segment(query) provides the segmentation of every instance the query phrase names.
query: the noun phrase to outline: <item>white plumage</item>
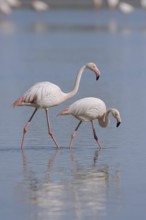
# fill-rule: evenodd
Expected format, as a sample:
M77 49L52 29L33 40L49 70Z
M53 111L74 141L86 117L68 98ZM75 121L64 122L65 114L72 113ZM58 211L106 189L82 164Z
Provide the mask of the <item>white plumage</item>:
M103 113L106 112L106 106L104 102L100 99L88 97L89 98L86 98L80 99L75 102L67 108L64 112L64 114L70 114L77 118L78 120L89 121L96 119L98 118L96 117L102 117Z
M134 11L134 7L131 5L125 2L120 2L119 4L119 8L122 13L127 14L128 14Z
M25 134L26 134L28 127L33 117L38 109L41 108L45 109L47 122L49 135L50 135L57 147L59 148L59 146L50 128L50 124L48 116L48 108L58 105L64 102L72 97L77 93L82 75L85 69L88 69L95 73L96 77L96 79L98 79L100 75L100 71L94 63L89 63L81 67L81 68L78 73L76 79L75 83L71 92L67 93L62 92L62 90L56 85L50 82L41 82L37 83L31 87L25 92L23 96L18 99L13 103L13 107L20 106L30 106L35 108L35 109L33 113L24 128L22 140L21 148L23 148Z
M115 9L119 2L119 0L107 0L108 6L110 9Z
M25 105L30 106L41 108L49 108L55 106L59 104L66 98L66 94L61 91L60 87L52 83L45 81L47 82L41 82L37 83L34 85L24 93L23 97L25 101L21 103L21 105Z
M93 0L93 5L94 3L95 8L100 8L103 2L103 0Z
M20 6L21 4L22 3L18 0L4 0L8 2L8 4L12 7L16 7L16 8Z
M70 148L72 147L72 143L77 131L79 127L83 121L91 121L93 133L95 139L100 148L101 148L101 146L98 140L95 130L93 122L93 120L98 119L99 125L102 127L107 127L110 121L109 120L109 113L111 113L113 117L117 120L117 127L120 125L121 121L121 119L120 114L118 110L114 108L111 108L107 109L105 103L100 99L92 97L89 97L85 98L78 100L65 109L61 112L60 111L59 115L71 115L78 119L80 121L76 128L75 129L72 135L70 143Z
M146 0L141 0L141 5L145 10L146 8Z
M39 11L45 11L49 10L49 5L47 3L40 0L33 0L32 2L32 6L34 10Z
M7 1L3 0L0 0L0 13L2 13L6 15L7 15L11 14L12 10L10 5L9 5Z

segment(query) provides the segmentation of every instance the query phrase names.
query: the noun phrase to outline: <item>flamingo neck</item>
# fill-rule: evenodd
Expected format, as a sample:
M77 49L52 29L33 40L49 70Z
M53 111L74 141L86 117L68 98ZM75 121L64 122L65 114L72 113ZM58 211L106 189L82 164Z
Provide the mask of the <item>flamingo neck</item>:
M98 120L101 127L106 128L109 124L110 123L109 114L112 110L110 109L108 109L105 114L102 114L104 115L100 118Z
M73 88L71 92L67 93L66 94L66 98L68 99L74 96L77 92L79 88L81 78L83 73L86 68L86 66L82 66L84 67L81 67L77 75Z

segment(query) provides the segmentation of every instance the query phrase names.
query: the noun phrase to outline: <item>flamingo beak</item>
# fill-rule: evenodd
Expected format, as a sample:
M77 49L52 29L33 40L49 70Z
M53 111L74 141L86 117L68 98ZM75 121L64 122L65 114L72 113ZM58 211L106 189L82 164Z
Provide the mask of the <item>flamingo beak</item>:
M98 68L95 72L96 76L96 80L98 80L100 76L100 72Z
M99 78L99 76L96 76L96 80L100 79Z
M122 123L119 121L118 121L116 127L120 127L118 126Z

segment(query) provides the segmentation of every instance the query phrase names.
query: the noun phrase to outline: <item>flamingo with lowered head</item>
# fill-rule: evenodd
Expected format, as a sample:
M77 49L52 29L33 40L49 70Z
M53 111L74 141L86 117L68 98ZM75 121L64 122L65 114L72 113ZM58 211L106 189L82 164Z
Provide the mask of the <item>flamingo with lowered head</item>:
M77 92L78 91L81 78L82 75L85 70L88 69L95 73L97 81L100 75L100 71L94 63L88 63L82 67L81 68L78 73L76 79L75 83L72 90L68 93L64 93L58 86L50 82L40 82L35 84L25 92L23 96L18 99L13 103L13 107L20 106L30 106L35 108L35 109L25 126L23 132L21 147L23 150L24 143L24 139L30 123L33 117L37 111L38 109L42 108L45 110L47 122L48 130L48 132L58 149L60 147L59 146L52 132L50 127L50 123L48 113L48 108L59 105L60 104L64 102L74 96Z
M105 103L100 99L92 97L88 97L86 98L80 99L75 102L58 114L61 115L71 115L78 119L79 121L78 125L77 126L72 134L70 142L70 149L72 146L72 144L75 137L77 131L79 127L83 121L90 121L92 126L93 134L94 138L96 141L99 147L100 148L101 148L101 144L99 143L98 138L96 134L93 122L93 120L98 119L99 125L104 128L107 127L110 122L109 117L110 112L117 121L117 127L120 125L121 121L121 119L120 114L118 110L114 108L111 108L107 109Z

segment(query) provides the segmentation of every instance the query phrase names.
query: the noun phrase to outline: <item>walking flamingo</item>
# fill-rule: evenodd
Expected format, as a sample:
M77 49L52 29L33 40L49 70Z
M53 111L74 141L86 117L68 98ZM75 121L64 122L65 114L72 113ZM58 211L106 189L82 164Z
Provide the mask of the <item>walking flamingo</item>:
M114 108L111 108L107 109L105 103L100 99L92 97L89 97L85 98L78 100L65 109L61 112L60 111L59 115L71 115L78 119L79 121L78 125L77 126L72 134L70 142L70 149L72 148L72 144L75 137L77 131L79 127L83 121L90 121L92 126L93 134L94 138L96 141L100 149L101 149L101 145L98 140L98 138L96 134L93 122L93 120L98 119L99 125L104 128L107 127L110 122L109 117L109 113L111 113L113 117L117 120L117 127L120 125L121 121L121 119L120 114L118 110Z
M78 73L73 88L70 92L66 93L65 93L56 85L50 82L40 82L35 84L26 91L23 96L18 99L13 103L13 107L20 106L31 106L35 108L35 109L25 126L23 132L21 147L23 150L24 143L24 139L30 123L35 114L39 108L43 108L45 110L47 122L48 130L48 132L58 149L60 147L59 146L52 132L50 127L50 123L48 113L48 108L59 105L72 97L77 93L82 75L86 68L94 72L96 76L97 81L100 75L100 71L94 63L89 63L81 67L81 68Z

